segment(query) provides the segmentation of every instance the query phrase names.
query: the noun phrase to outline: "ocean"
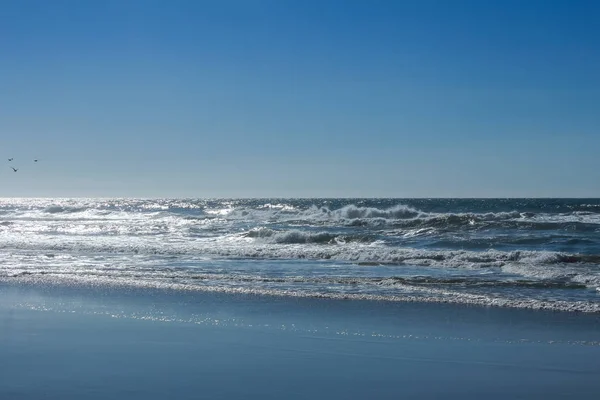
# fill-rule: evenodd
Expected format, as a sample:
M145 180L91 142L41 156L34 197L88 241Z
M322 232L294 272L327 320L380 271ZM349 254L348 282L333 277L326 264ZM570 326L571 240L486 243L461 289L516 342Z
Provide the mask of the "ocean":
M167 289L171 290L234 293L265 296L369 300L383 302L409 302L442 303L594 313L600 312L600 199L82 199L30 199L0 198L0 281L40 285L54 285Z

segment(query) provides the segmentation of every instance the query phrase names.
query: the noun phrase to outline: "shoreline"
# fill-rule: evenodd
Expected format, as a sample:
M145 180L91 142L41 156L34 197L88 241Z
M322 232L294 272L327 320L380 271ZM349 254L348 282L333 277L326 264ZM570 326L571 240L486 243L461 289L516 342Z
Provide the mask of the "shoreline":
M528 299L518 303L513 300L498 298L490 298L481 295L466 293L461 293L461 298L444 298L417 296L408 294L391 296L387 295L358 294L350 293L317 293L271 289L267 290L251 288L212 286L204 286L181 283L169 283L141 282L112 280L108 282L103 280L63 278L59 281L45 279L42 275L34 278L20 277L0 277L0 285L42 287L55 287L60 288L77 287L91 289L101 288L105 290L161 290L185 293L206 293L272 297L276 298L319 299L337 301L357 301L399 303L432 304L442 305L446 304L459 306L554 312L596 315L600 317L600 303L590 302L583 302L540 301Z
M86 302L104 310L127 310L129 306L137 307L152 304L152 311L162 306L174 313L174 320L182 322L182 318L175 318L176 314L181 314L194 317L196 306L207 303L215 306L216 311L223 309L231 314L260 315L262 307L268 307L271 313L283 308L285 312L275 314L280 318L284 318L292 310L301 313L309 313L310 318L336 310L341 314L348 314L362 318L369 318L370 312L386 318L409 317L411 323L431 324L436 317L448 321L449 316L461 323L472 324L501 322L508 319L512 324L543 325L560 323L560 328L566 328L573 333L584 333L585 329L590 328L592 334L584 341L600 346L600 314L557 310L517 308L446 302L410 301L391 301L303 296L285 296L242 291L238 292L190 290L182 290L166 287L87 285L65 285L54 282L50 284L37 285L32 283L9 283L0 281L0 295L12 292L20 299L34 293L37 302L29 305L35 309L50 311L49 305L53 304L52 299L59 298L61 307L66 307L59 312L77 311L67 307ZM165 320L163 310L160 319ZM27 302L19 305L27 307ZM109 315L116 315L113 311Z
M0 284L0 356L4 362L0 366L0 397L15 399L103 398L158 399L167 396L184 399L211 398L333 398L396 398L403 396L424 398L457 397L467 399L486 398L595 398L599 391L600 319L598 315L422 303L401 303L272 297L199 292L178 292L161 289L120 288L40 287Z

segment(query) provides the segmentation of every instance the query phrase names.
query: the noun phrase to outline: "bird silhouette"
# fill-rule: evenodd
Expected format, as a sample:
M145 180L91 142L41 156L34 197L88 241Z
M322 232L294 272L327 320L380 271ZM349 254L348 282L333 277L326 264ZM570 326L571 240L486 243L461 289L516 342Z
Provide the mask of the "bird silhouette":
M38 162L38 159L34 159L34 162Z
M9 158L8 161L10 161L8 162L13 161L14 158Z
M9 167L15 172L16 172L18 171L19 170L13 167Z

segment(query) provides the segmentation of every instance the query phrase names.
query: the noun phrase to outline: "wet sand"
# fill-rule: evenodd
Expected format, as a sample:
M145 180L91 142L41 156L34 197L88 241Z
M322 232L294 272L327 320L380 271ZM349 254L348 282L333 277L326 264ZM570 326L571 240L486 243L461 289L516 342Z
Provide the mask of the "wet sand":
M48 287L0 284L0 399L165 399L216 399L259 398L264 399L347 398L450 398L473 399L541 398L550 399L574 398L595 399L600 393L600 321L599 315L430 304L304 299L131 289Z

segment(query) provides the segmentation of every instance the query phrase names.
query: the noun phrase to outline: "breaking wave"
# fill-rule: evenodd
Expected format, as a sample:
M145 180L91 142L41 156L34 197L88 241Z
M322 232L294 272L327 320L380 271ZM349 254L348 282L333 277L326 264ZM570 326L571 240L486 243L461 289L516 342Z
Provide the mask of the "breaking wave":
M422 214L422 212L406 205L397 205L393 207L385 209L380 209L372 207L360 207L353 205L349 205L333 211L327 210L328 213L340 219L370 219L374 218L393 219L403 219L414 218Z
M52 214L63 213L75 213L82 212L88 210L88 208L86 207L79 207L59 206L50 206L44 209L45 214L46 213Z
M375 240L371 237L363 235L343 235L324 232L308 232L299 230L279 231L263 227L261 228L253 229L242 236L249 238L256 238L268 243L291 244L316 243L327 244L343 244L353 242L369 243Z

